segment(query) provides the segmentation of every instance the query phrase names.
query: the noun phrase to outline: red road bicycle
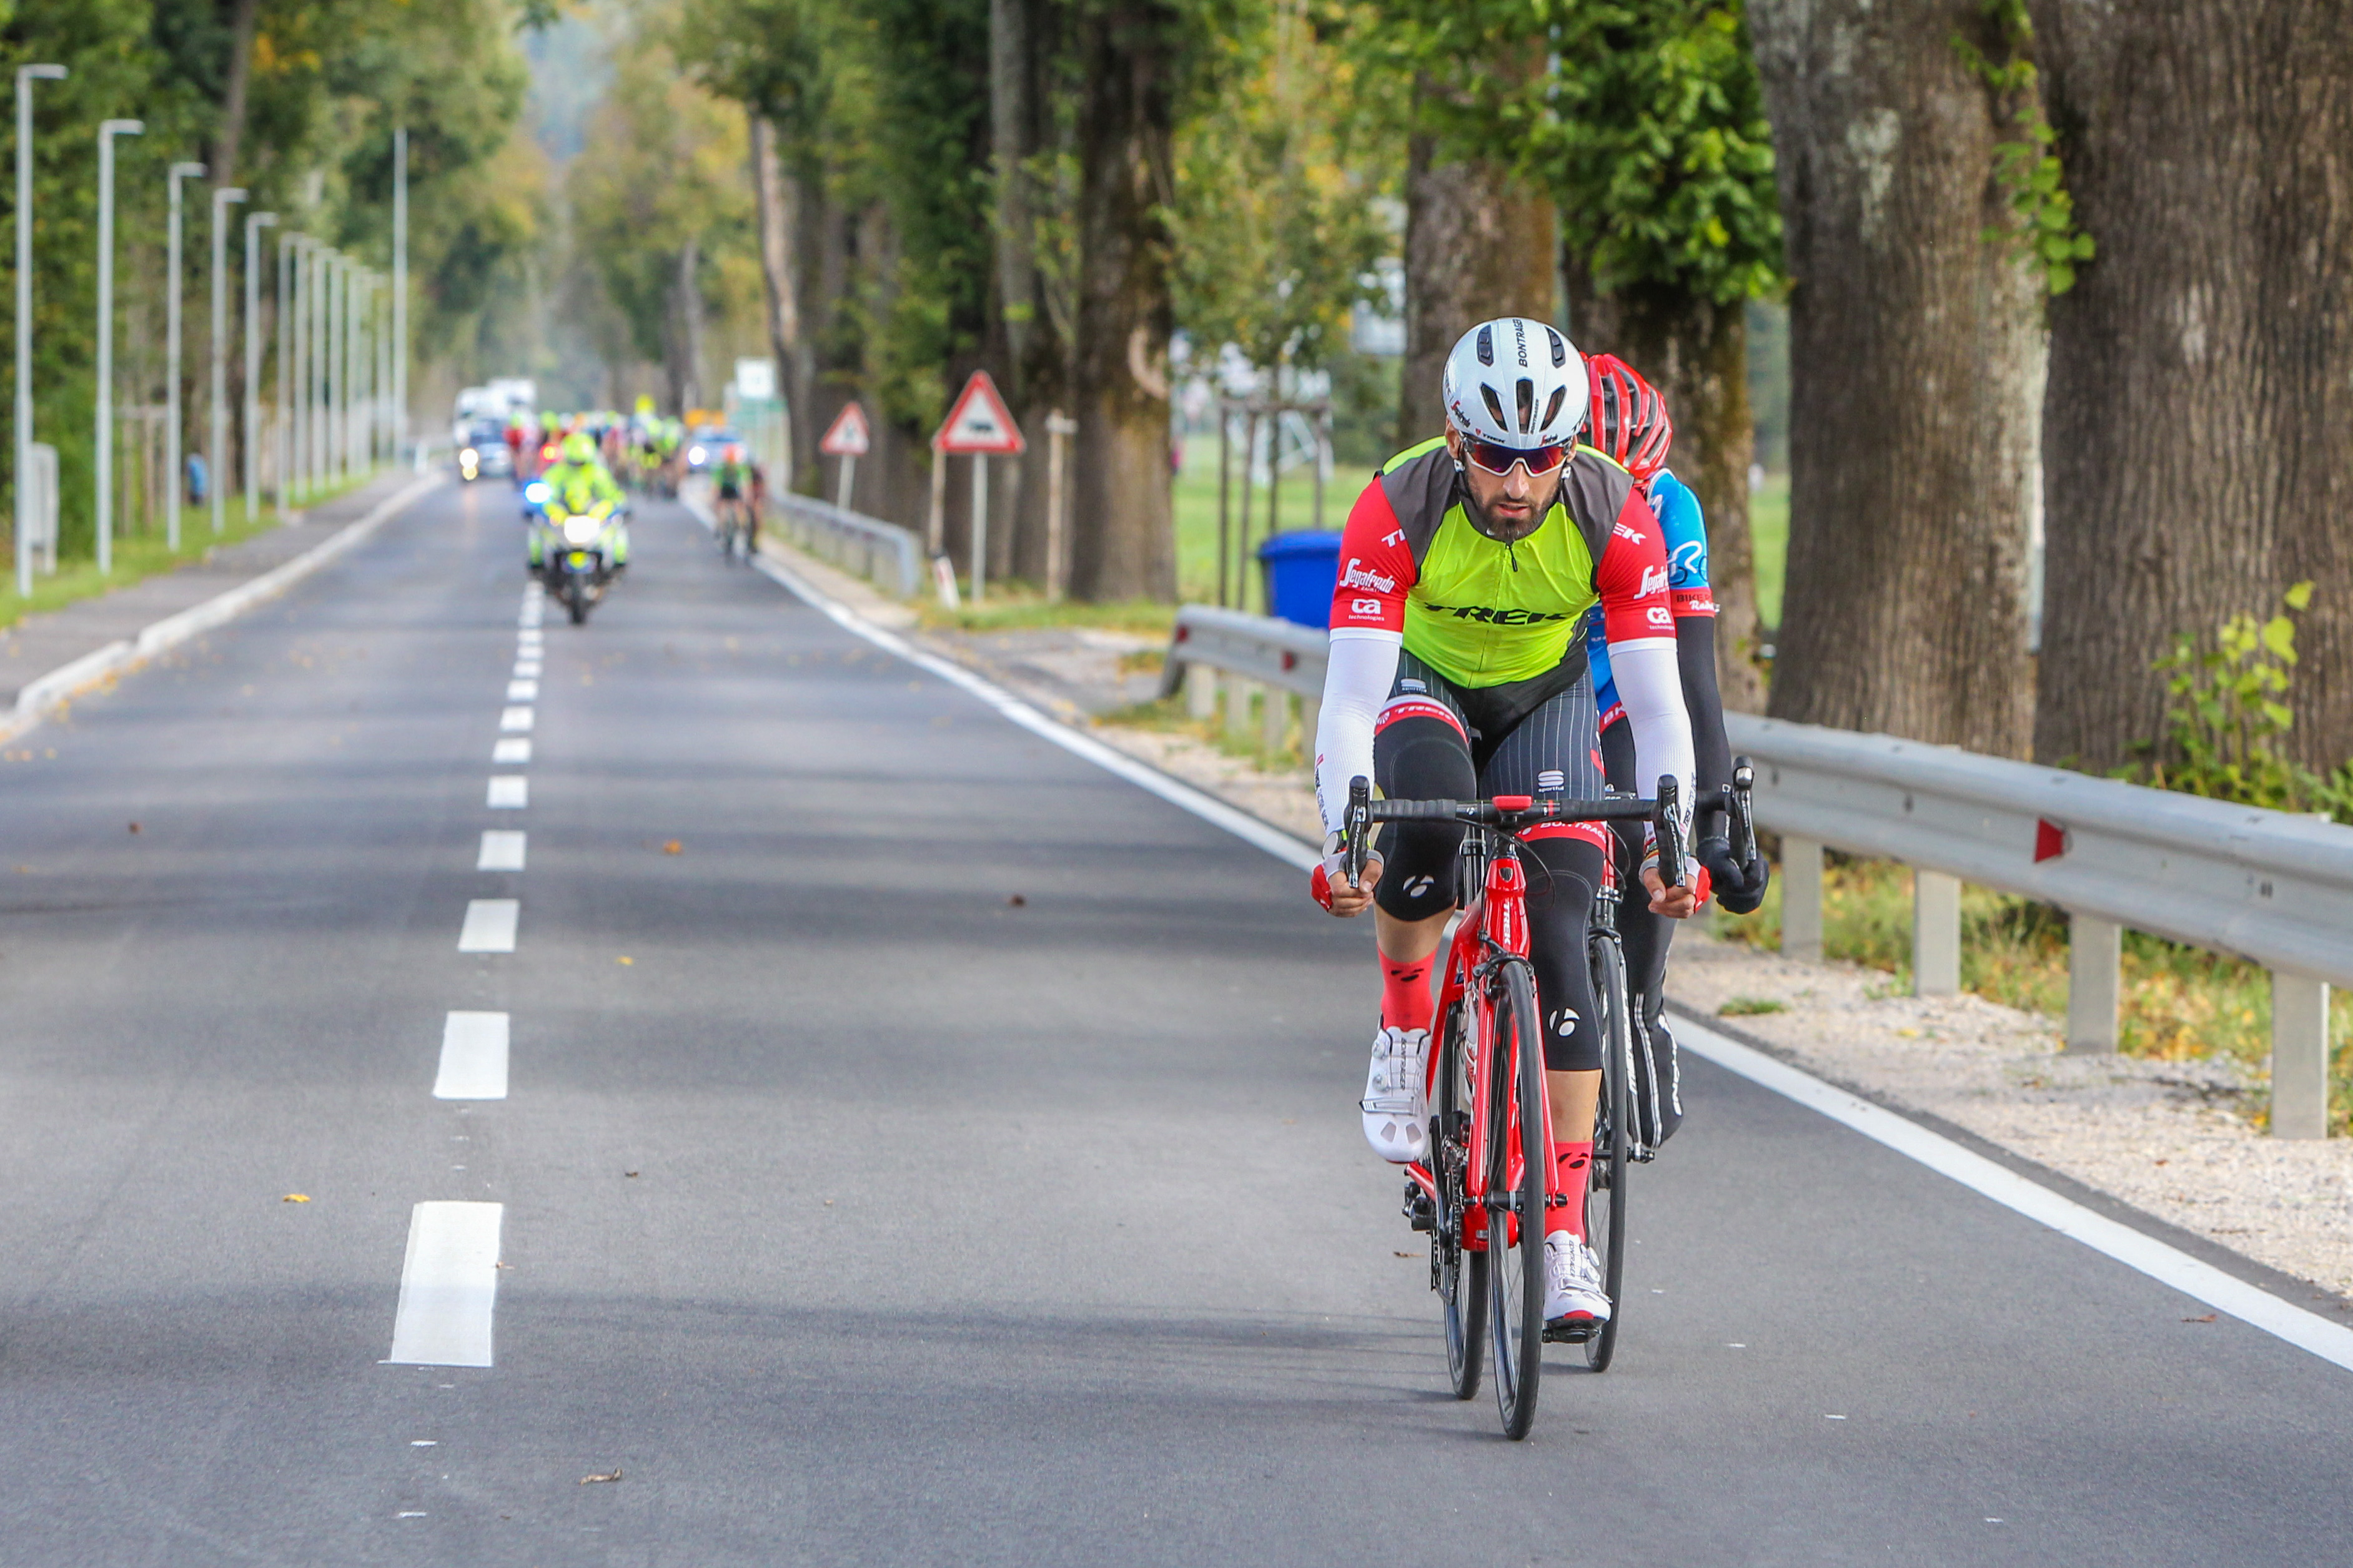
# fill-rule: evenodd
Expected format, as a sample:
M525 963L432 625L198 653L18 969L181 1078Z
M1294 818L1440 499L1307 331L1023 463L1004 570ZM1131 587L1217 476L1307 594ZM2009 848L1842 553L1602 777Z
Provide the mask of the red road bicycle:
M1430 1234L1432 1288L1441 1300L1451 1389L1461 1400L1476 1395L1484 1349L1492 1349L1501 1423L1508 1438L1524 1438L1534 1419L1546 1337L1584 1343L1589 1366L1605 1371L1615 1350L1624 1258L1633 1037L1624 958L1614 925L1619 887L1615 855L1608 856L1587 937L1604 1046L1603 1077L1587 1199L1587 1237L1599 1257L1613 1312L1606 1323L1546 1335L1543 1212L1569 1200L1551 1190L1551 1131L1533 969L1527 957L1526 889L1518 836L1541 824L1650 819L1657 835L1662 866L1684 864L1676 779L1662 777L1656 802L1623 797L1597 800L1498 796L1490 801L1372 801L1366 779L1352 780L1347 815L1348 879L1360 880L1374 823L1446 820L1466 826L1456 884L1463 910L1445 961L1433 1057L1428 1162L1408 1165L1407 1213L1415 1228Z

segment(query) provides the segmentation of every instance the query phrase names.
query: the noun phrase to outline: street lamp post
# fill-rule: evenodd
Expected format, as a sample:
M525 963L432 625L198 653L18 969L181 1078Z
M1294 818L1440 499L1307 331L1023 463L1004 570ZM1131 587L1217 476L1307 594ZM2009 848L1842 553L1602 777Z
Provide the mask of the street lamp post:
M324 437L322 452L324 471L330 479L339 478L343 471L343 455L337 409L344 390L339 358L341 337L340 297L347 274L347 260L338 252L330 251L324 274L325 285L322 300L323 344L322 394Z
M243 454L246 522L250 526L256 520L260 452L259 380L260 368L259 230L278 224L276 213L248 213L245 229L246 245L244 287L245 415Z
M405 127L396 130L394 163L393 263L390 394L392 400L392 441L396 461L406 442L408 430L407 382L407 138Z
M183 206L181 182L187 178L203 178L207 172L205 163L181 161L171 165L168 181L170 197L167 326L167 408L166 458L170 471L166 509L168 547L175 552L180 546L182 499L185 487L182 422Z
M321 472L320 431L315 410L323 384L321 371L321 328L320 303L327 247L314 238L304 248L303 309L301 313L304 344L302 358L304 382L301 402L306 493L315 494Z
M368 442L367 421L367 380L364 368L368 363L366 328L368 305L373 294L375 274L371 268L360 265L347 306L346 356L351 392L346 403L348 451L351 471L355 478L367 472L372 456Z
M15 475L15 525L19 596L30 597L32 571L31 524L27 479L33 434L31 286L32 154L32 81L64 79L69 73L63 65L37 64L18 68L16 79L17 118L16 233Z
M225 491L225 462L227 424L226 372L227 342L223 322L228 310L226 272L226 240L227 205L246 201L248 193L240 188L218 187L212 191L211 275L210 435L207 456L207 494L212 531L216 535L224 531Z
M295 469L293 448L293 352L297 340L293 311L294 258L303 237L290 232L281 233L278 243L277 308L275 321L278 392L273 442L277 463L276 505L282 522L289 515L289 493Z
M114 169L114 137L143 133L143 125L139 121L116 119L102 121L99 131L100 161L97 353L94 469L95 480L95 545L97 571L102 575L111 574L111 458L114 438L111 393Z

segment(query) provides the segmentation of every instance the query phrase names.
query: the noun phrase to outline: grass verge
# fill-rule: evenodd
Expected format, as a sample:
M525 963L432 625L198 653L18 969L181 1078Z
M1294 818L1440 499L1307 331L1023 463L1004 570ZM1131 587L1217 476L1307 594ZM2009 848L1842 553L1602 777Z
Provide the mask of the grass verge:
M0 593L0 630L16 625L29 615L39 615L131 585L150 576L205 559L216 551L271 531L280 522L274 510L260 510L252 524L245 523L241 500L226 507L223 532L212 533L206 509L195 507L183 509L181 549L173 552L161 530L116 539L111 574L100 574L93 560L64 559L54 574L36 575L30 598L16 595L12 574L6 591ZM372 476L324 489L304 502L306 509L324 504L373 480Z
M2123 942L2119 1051L2137 1058L2164 1060L2223 1059L2235 1064L2250 1083L2267 1080L2271 1005L2269 976L2260 965L2129 931ZM2068 989L2067 918L2053 906L1975 886L1963 887L1963 987L1995 1002L2052 1017L2064 1016ZM1911 984L1912 873L1901 864L1831 853L1824 868L1824 957L1854 962L1890 973L1889 992L1908 992ZM2337 992L2331 1001L2331 1039L2338 1043L2331 1073L2331 1125L2336 1135L2353 1131L2353 997ZM1753 917L1714 917L1715 935L1769 951L1778 951L1781 886L1777 877L1763 906ZM2269 1114L2262 1096L2254 1096L2246 1107L2260 1125Z

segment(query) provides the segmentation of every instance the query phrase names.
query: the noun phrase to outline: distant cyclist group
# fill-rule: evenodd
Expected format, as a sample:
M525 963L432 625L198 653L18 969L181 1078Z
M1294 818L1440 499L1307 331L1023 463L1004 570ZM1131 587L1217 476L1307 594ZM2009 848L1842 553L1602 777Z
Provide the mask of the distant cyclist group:
M1586 357L1547 322L1506 317L1477 325L1452 348L1443 374L1444 434L1390 458L1355 503L1343 533L1314 763L1326 839L1311 889L1334 915L1374 914L1383 994L1361 1109L1366 1139L1383 1158L1409 1167L1409 1211L1426 1230L1449 1127L1433 1114L1434 980L1449 921L1482 896L1461 873L1468 813L1388 822L1370 838L1363 808L1350 820L1351 786L1367 780L1388 801L1493 802L1525 871L1525 965L1532 974L1544 1085L1543 1314L1546 1339L1590 1339L1617 1309L1588 1231L1587 1189L1603 1089L1605 998L1597 998L1587 931L1598 900L1628 889L1614 916L1635 1017L1624 1135L1649 1153L1673 1133L1682 1117L1674 1041L1661 1004L1672 927L1712 895L1733 913L1753 912L1766 894L1767 864L1730 820L1734 768L1718 696L1705 523L1695 496L1664 467L1673 430L1663 399L1635 370L1607 353ZM1657 826L1577 805L1653 792L1674 805ZM1487 1247L1538 1219L1489 1202ZM1692 848L1662 865L1659 839Z

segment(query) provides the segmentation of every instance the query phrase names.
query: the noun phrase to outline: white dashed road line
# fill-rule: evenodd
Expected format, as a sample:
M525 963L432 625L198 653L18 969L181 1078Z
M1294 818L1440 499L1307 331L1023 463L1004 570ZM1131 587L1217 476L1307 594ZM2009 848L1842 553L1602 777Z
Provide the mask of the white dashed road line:
M447 1016L438 1073L433 1090L435 1099L473 1100L505 1100L508 1090L510 1016L503 1012L452 1011Z
M515 951L520 906L518 899L480 899L470 900L458 942L459 952L506 953Z
M527 835L521 830L484 830L481 835L476 870L480 871L522 871L525 867Z
M535 701L539 695L538 681L530 679L512 679L507 688L506 699L511 703L524 703Z
M493 1364L493 1331L502 1204L438 1201L417 1204L413 1208L389 1363L489 1367Z
M500 728L502 732L528 732L534 728L534 709L527 705L508 706L501 710Z
M521 764L530 763L532 756L532 742L528 739L501 739L495 742L492 758L493 764Z
M523 775L495 775L490 780L487 796L487 805L491 808L522 809L528 805L528 780Z

